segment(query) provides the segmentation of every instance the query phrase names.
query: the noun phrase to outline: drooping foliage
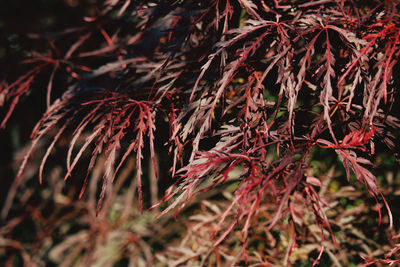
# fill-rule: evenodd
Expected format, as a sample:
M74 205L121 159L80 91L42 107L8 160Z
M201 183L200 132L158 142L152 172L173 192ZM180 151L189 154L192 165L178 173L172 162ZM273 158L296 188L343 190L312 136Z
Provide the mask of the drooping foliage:
M102 185L98 197L97 214L101 209L103 200L120 169L133 154L136 164L136 179L140 208L155 208L166 201L168 205L158 216L181 209L199 193L232 183L236 186L230 204L217 220L213 246L218 246L240 224L243 248L241 259L247 260L246 246L251 227L260 215L260 204L267 200L275 204L265 227L267 232L285 217L294 228L289 254L296 245L296 232L303 228L307 216L311 213L321 232L321 244L315 265L324 251L324 231L328 230L332 242L336 243L331 222L326 214L329 206L319 192L322 182L312 175L310 163L319 151L332 150L343 164L349 182L353 176L377 202L386 205L384 215L388 217L392 228L392 214L373 173L374 146L385 147L397 156L400 122L396 105L399 99L395 74L398 68L400 25L399 4L395 1L322 0L318 1L209 0L199 1L130 1L108 0L97 14L86 18L82 25L48 37L49 50L38 52L19 63L31 69L14 81L1 83L0 102L6 112L1 123L3 129L20 101L30 101L26 96L38 76L47 75L48 83L42 93L48 107L32 132L32 143L21 163L16 179L21 176L38 143L43 139L50 140L38 169L40 183L45 178L45 164L60 139L67 137L65 181L72 175L82 176L83 184L79 198L83 197L93 169L100 155L105 157ZM162 202L143 205L142 186L144 158L148 155L157 176L157 137L166 135L171 163L169 171L173 185L166 191ZM73 172L80 160L87 157L87 172L79 175ZM62 76L65 81L60 88L53 88L53 80ZM165 121L169 130L157 128Z

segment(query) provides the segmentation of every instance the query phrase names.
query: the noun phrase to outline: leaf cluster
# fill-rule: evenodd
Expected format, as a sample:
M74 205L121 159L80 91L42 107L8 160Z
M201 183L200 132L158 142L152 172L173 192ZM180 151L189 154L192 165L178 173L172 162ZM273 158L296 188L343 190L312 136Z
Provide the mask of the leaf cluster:
M212 246L217 247L240 225L242 248L240 261L249 259L246 248L251 226L262 211L265 200L274 200L265 228L267 233L284 218L288 218L292 231L292 240L288 252L289 257L298 241L297 232L304 227L307 214L311 215L320 231L321 244L314 266L324 253L324 240L327 230L334 245L336 240L327 211L330 206L320 192L321 178L309 175L316 150L333 150L342 163L349 182L353 173L376 201L384 203L392 226L391 211L371 169L376 149L385 147L394 152L398 147L398 130L400 123L395 104L399 97L394 74L398 65L400 28L398 4L394 1L341 1L337 0L311 1L215 0L193 1L106 1L99 13L87 18L81 27L68 29L48 40L49 50L39 51L19 64L33 66L13 82L3 81L0 86L0 105L7 108L0 127L5 127L19 101L26 97L37 77L47 74L48 80L45 96L47 109L32 131L32 141L16 175L20 180L31 156L42 139L48 142L38 169L39 180L42 184L46 162L61 139L67 138L65 180L70 178L82 158L89 159L79 197L84 197L89 178L101 156L105 158L97 209L98 214L110 187L121 168L133 156L135 161L135 181L139 195L139 206L154 209L168 201L168 206L158 216L164 215L176 208L179 212L199 193L232 183L235 187L230 202L220 216L212 238L218 235ZM169 172L174 180L159 203L155 192L150 203L143 200L143 173L144 159L150 159L155 178L160 171L157 166L157 138L163 134L171 160ZM66 82L55 92L53 81L63 78ZM73 41L67 46L63 42L66 37ZM167 124L168 131L161 130L163 123ZM221 230L229 218L229 224Z

